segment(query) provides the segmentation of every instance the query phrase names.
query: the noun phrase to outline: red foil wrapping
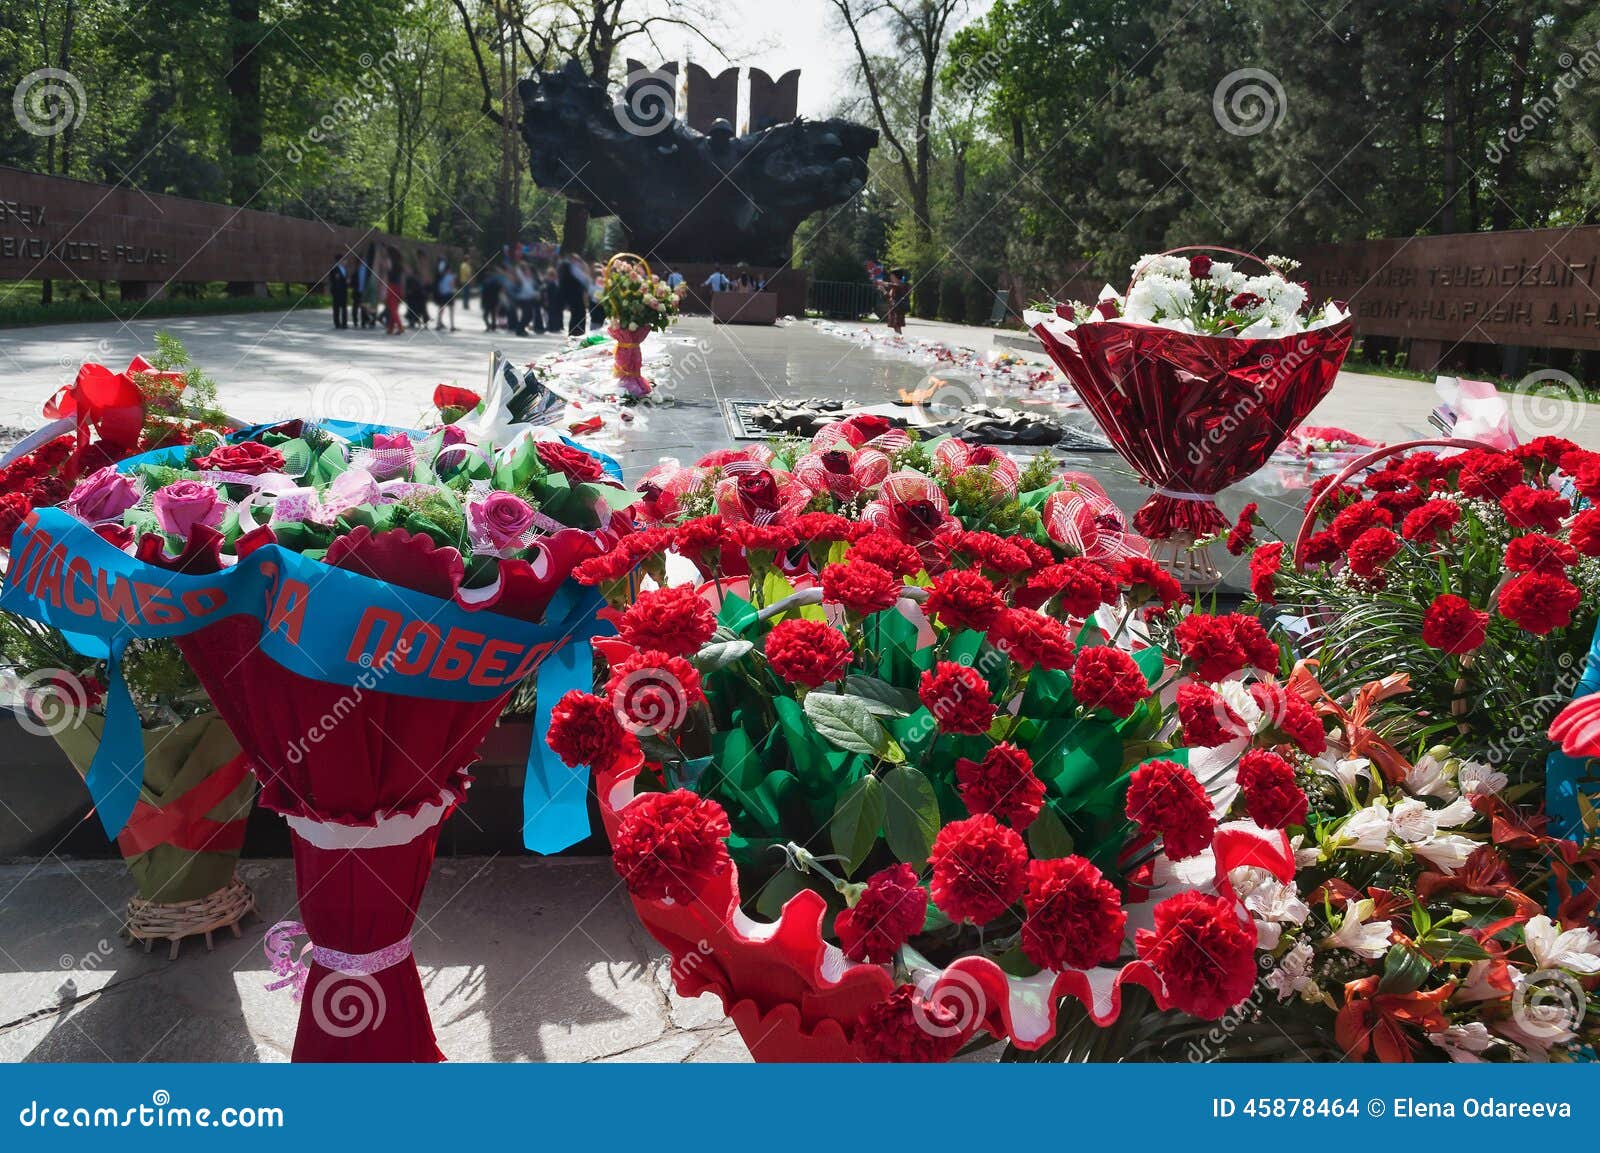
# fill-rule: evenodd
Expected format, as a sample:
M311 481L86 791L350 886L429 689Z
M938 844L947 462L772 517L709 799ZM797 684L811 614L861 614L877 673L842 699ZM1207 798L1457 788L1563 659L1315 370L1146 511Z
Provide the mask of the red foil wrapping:
M1165 539L1181 533L1203 538L1228 525L1226 518L1210 497L1259 470L1290 431L1300 425L1331 389L1354 335L1348 318L1327 327L1271 339L1243 339L1189 334L1158 327L1116 322L1087 322L1061 338L1041 324L1033 330L1102 427L1113 446L1155 493L1136 513L1133 526L1148 539Z

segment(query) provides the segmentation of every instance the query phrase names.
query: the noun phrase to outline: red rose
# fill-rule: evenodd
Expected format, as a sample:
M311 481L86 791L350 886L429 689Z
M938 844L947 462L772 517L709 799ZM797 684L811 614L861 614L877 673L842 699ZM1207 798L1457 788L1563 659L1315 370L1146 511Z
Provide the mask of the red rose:
M1528 573L1512 579L1501 588L1497 603L1500 613L1527 631L1542 637L1557 628L1566 627L1571 621L1572 612L1581 604L1581 593L1577 587L1564 578L1541 573Z
M675 730L684 724L691 706L705 701L699 674L686 659L660 651L648 650L634 653L612 665L606 691L609 700L625 727L636 734Z
M1400 538L1388 528L1374 527L1364 531L1348 547L1348 561L1351 574L1381 585L1384 577L1384 567L1401 551L1402 545Z
M1523 479L1523 469L1521 463L1508 455L1492 450L1469 450L1454 458L1450 463L1459 469L1457 486L1463 494L1473 497L1498 500Z
M824 622L795 618L777 623L763 642L765 654L774 671L784 680L814 688L842 677L850 665L852 653L849 641L841 632Z
M668 900L687 905L697 900L701 887L729 869L732 863L723 839L731 835L731 827L725 811L714 801L702 799L686 789L665 793L645 793L628 804L622 811L613 846L613 864L632 895L643 900Z
M1126 652L1111 646L1095 646L1078 651L1072 673L1072 689L1075 700L1083 708L1089 710L1104 708L1119 718L1128 716L1151 693L1142 670Z
M1226 538L1226 549L1232 556L1239 556L1252 546L1254 540L1253 535L1258 504L1252 501L1244 506Z
M1037 816L1045 800L1047 786L1034 774L1032 760L1026 752L1011 744L1002 742L989 749L981 762L959 757L955 767L959 793L969 812L974 815L986 813L1005 821L1017 830L1025 829Z
M535 446L537 457L549 470L561 473L575 483L593 482L605 476L604 467L598 458L583 450L559 442L547 441L536 441Z
M990 686L974 668L942 660L931 670L922 673L919 685L919 698L934 716L941 731L977 735L985 734L993 722L996 709L990 698Z
M1442 499L1435 499L1425 502L1405 515L1402 525L1401 534L1406 540L1421 544L1432 543L1446 536L1461 518L1461 510L1455 503Z
M588 766L600 769L609 768L621 754L624 742L624 732L609 701L579 690L571 690L561 697L553 708L546 738L547 745L570 767Z
M990 581L976 570L950 570L935 578L923 607L925 614L936 619L952 632L970 629L984 632L1005 609L1005 604Z
M1056 316L1071 323L1076 320L1076 314L1072 305L1067 303L1056 303L1053 310Z
M1048 970L1087 969L1113 962L1120 956L1127 917L1121 906L1118 890L1085 857L1069 856L1064 858L1030 861L1025 902L1026 916L1020 937L1024 953L1032 962Z
M1192 279L1209 279L1212 266L1212 260L1208 255L1198 254L1191 257L1189 263L1189 274Z
M716 613L692 586L684 585L639 593L634 603L623 612L618 623L618 630L622 638L636 649L659 650L678 656L690 656L711 638L717 627Z
M865 616L895 607L902 587L899 580L887 570L869 562L851 560L843 563L829 565L822 570L821 581L825 602L841 604L849 611L859 616Z
M1220 681L1247 666L1272 671L1279 665L1279 651L1257 619L1240 614L1217 616L1194 613L1185 618L1173 632L1184 656L1195 664L1197 677L1206 681Z
M1262 750L1250 750L1241 757L1237 773L1237 781L1245 795L1246 809L1251 819L1264 828L1280 829L1305 824L1308 810L1307 797L1297 784L1293 766L1278 754Z
M1249 564L1251 593L1258 601L1270 605L1276 605L1275 586L1276 578L1281 568L1285 546L1283 542L1273 542L1259 546L1253 551Z
M1308 755L1319 756L1326 750L1327 740L1322 720L1310 703L1298 695L1288 692L1280 683L1259 681L1250 686L1251 696L1263 714L1262 731L1292 743Z
M1075 648L1071 633L1061 622L1030 609L1009 609L1002 612L990 631L990 642L1022 668L1029 669L1039 666L1054 670L1067 670L1073 665Z
M1115 575L1116 579L1127 592L1131 604L1136 607L1153 598L1159 599L1164 607L1170 608L1185 602L1187 598L1178 582L1163 568L1149 557L1136 555L1119 562Z
M835 930L842 950L851 960L875 963L892 963L900 946L922 930L926 918L927 894L920 884L917 871L911 866L901 862L872 874L855 905L839 913L835 920Z
M1162 836L1168 859L1177 860L1197 855L1209 847L1216 826L1212 804L1204 789L1188 768L1172 761L1156 760L1142 765L1131 776L1126 797L1126 815L1148 833Z
M1229 300L1229 307L1238 311L1248 311L1262 306L1265 302L1261 296L1251 292L1240 292Z
M1216 1019L1249 996L1256 980L1255 933L1237 917L1229 901L1221 897L1190 890L1161 901L1154 909L1155 930L1141 930L1137 935L1137 954L1155 969L1161 979L1166 1000L1181 1011L1205 1019Z
M981 926L1001 915L1024 894L1028 856L1024 842L1017 832L998 823L992 815L982 814L946 824L937 835L929 856L932 868L931 893L936 904L953 922L970 921Z
M1369 500L1346 507L1334 517L1329 529L1341 549L1348 549L1357 538L1369 529L1375 527L1390 528L1393 523L1393 515L1386 509Z
M1214 748L1249 734L1245 723L1220 695L1208 686L1197 682L1188 682L1179 687L1176 694L1176 707L1185 745L1197 747Z
M210 471L228 471L252 476L281 471L286 467L285 457L280 450L255 441L245 441L237 444L220 446L208 454L195 458L192 463L198 469Z
M1102 605L1116 602L1120 585L1104 566L1081 557L1073 557L1044 567L1030 574L1024 590L1015 597L1016 603L1033 608L1039 607L1054 599L1058 600L1061 610L1069 616L1082 618L1090 615Z
M1578 550L1571 545L1558 539L1537 533L1531 533L1511 539L1507 547L1504 559L1505 568L1513 572L1540 572L1556 576L1564 576L1567 568L1577 563L1579 558Z
M868 1006L857 1019L853 1042L863 1060L878 1062L911 1063L931 1063L947 1061L959 1051L975 1024L964 1024L961 1013L949 1006L924 1000L911 985L901 985L886 999Z
M899 577L913 576L924 568L924 561L915 548L896 537L881 531L870 531L858 537L849 548L846 558L851 561L864 561L878 566Z
M1114 299L1107 298L1098 302L1094 307L1096 312L1104 319L1114 319L1120 315L1120 308Z
M735 481L741 503L748 512L774 512L779 508L780 496L776 478L770 469L762 468L751 472L741 473Z
M1538 489L1525 485L1518 485L1507 492L1501 499L1501 506L1510 525L1515 528L1540 530L1546 532L1559 531L1564 518L1572 513L1571 505L1561 496L1547 489Z
M1578 552L1588 557L1600 556L1600 509L1591 508L1581 512L1575 517L1569 532L1569 538L1572 545Z
M433 393L433 406L439 410L446 423L450 423L476 408L482 399L479 394L471 390L451 385L438 384Z
M1342 550L1330 530L1322 530L1307 538L1297 560L1297 564L1303 566L1332 563L1342 557Z

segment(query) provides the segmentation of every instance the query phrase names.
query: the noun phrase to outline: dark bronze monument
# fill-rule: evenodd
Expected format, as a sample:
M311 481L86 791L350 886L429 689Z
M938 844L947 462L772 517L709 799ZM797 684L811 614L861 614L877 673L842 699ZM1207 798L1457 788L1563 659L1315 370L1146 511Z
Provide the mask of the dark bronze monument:
M522 81L518 87L524 110L521 132L530 149L532 178L541 186L583 203L594 216L618 216L633 251L669 262L745 262L754 266L781 266L789 260L794 229L811 213L845 202L866 184L868 152L878 143L877 131L842 119L814 121L795 119L738 137L727 119L719 118L703 133L678 118L672 101L616 100L573 61L561 70Z

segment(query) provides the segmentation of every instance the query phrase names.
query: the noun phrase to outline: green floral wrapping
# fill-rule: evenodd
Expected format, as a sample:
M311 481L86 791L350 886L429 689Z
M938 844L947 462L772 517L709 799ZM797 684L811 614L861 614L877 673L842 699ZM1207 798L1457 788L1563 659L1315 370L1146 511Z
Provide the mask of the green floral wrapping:
M208 712L176 724L144 730L144 776L137 808L117 841L143 900L172 904L202 898L224 887L232 878L243 840L245 823L254 800L256 783L229 728L215 712ZM100 742L104 719L91 714L53 736L82 776L86 773Z

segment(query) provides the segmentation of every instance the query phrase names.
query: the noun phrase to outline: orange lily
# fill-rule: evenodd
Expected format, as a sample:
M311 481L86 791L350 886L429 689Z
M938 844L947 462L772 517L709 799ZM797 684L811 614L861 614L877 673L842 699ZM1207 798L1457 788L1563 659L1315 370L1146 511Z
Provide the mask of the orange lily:
M1312 705L1319 716L1333 719L1340 725L1343 746L1349 756L1365 757L1379 768L1386 780L1395 783L1402 782L1412 765L1398 750L1369 726L1368 719L1378 703L1410 691L1409 674L1398 672L1361 686L1348 710L1327 693L1315 676L1316 659L1303 659L1297 662L1287 681L1287 687Z
M1370 1053L1385 1063L1413 1061L1416 1042L1407 1027L1418 1029L1424 1034L1444 1031L1450 1024L1440 1008L1455 990L1455 984L1448 983L1430 992L1417 991L1401 994L1376 993L1381 977L1374 975L1346 984L1346 1002L1335 1019L1335 1037L1347 1055L1355 1060L1365 1060Z

